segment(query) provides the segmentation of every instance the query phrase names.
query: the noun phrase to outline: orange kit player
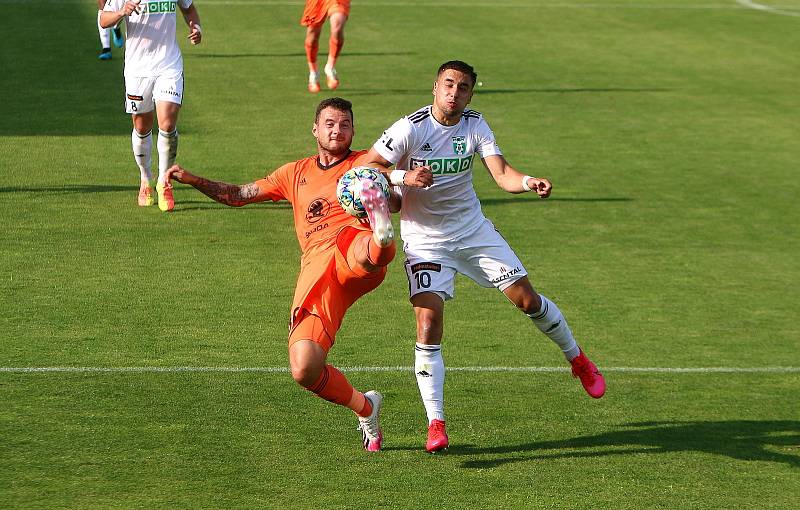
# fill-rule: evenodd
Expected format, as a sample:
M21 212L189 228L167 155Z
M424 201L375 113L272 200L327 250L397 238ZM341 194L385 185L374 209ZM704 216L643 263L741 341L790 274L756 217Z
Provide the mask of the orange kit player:
M320 91L317 63L317 56L321 31L326 18L330 20L330 27L329 50L327 62L324 68L328 88L333 90L337 88L339 84L338 76L335 67L336 61L344 44L344 28L350 12L350 0L306 0L304 12L300 24L307 27L305 42L305 48L309 69L308 90L314 94Z
M350 408L357 414L367 451L380 451L382 440L379 417L383 396L374 390L362 393L354 388L340 371L325 361L347 309L359 298L377 287L384 279L387 266L395 255L395 243L388 202L377 186L371 183L362 190L362 199L368 214L369 224L363 223L346 213L337 203L336 185L342 174L362 161L366 151L352 152L350 148L354 134L352 104L342 98L329 98L318 104L312 132L317 141L318 154L282 166L265 178L241 186L207 180L191 173L176 165L169 169L167 177L194 187L214 200L230 206L240 206L254 202L288 200L292 204L297 237L302 251L301 266L291 311L289 337L289 358L292 376L297 383L326 400Z

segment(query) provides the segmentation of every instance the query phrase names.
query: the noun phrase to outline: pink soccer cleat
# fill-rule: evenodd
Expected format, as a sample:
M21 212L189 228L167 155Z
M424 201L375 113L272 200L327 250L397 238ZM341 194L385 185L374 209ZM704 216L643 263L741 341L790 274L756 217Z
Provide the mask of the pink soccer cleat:
M584 388L589 395L594 398L600 398L605 394L606 386L604 378L597 368L595 364L588 359L582 351L580 355L571 361L573 377L579 378Z
M428 428L428 438L426 444L426 451L429 453L434 453L446 449L449 445L449 439L446 433L445 422L434 418L431 422Z
M378 184L371 180L366 179L362 181L362 188L360 193L361 201L366 211L369 222L373 231L373 237L375 241L379 246L384 247L389 246L394 239L394 232L388 205L388 201L383 191Z

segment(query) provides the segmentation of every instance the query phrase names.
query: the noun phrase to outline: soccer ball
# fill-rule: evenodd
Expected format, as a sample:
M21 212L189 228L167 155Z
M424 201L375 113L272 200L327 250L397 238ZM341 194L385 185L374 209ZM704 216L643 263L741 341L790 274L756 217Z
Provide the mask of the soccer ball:
M361 195L362 181L368 179L376 182L383 191L385 196L389 198L389 186L385 177L377 170L370 167L362 166L352 168L343 174L338 181L336 192L338 201L342 208L349 214L357 218L364 218L367 216L366 211L361 201Z

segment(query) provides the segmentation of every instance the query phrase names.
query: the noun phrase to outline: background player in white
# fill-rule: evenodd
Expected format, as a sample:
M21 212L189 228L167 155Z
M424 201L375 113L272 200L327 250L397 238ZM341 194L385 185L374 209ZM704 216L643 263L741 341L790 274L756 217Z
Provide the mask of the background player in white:
M453 297L455 273L463 273L484 287L497 287L546 335L558 344L571 364L573 375L580 379L586 391L594 398L603 397L606 382L595 366L578 347L563 315L554 303L534 290L519 259L492 224L483 214L472 184L472 157L477 153L500 188L511 193L535 191L540 198L548 198L552 188L549 180L526 175L516 170L505 160L488 125L480 113L465 108L471 99L477 76L472 67L461 61L449 61L440 67L433 88L434 102L399 120L389 128L370 150L367 160L385 167L396 166L389 176L393 184L399 185L402 194L401 233L407 258L405 266L417 325L417 342L415 348L415 373L429 422L426 450L432 452L447 448L449 441L446 433L443 396L445 371L441 351L444 301ZM428 188L413 188L401 185L422 180L429 182Z
M126 111L132 115L133 124L132 141L133 154L140 171L140 186L138 201L139 206L148 206L153 204L150 185L151 177L152 130L156 113L159 127L157 146L159 158L159 173L157 185L159 209L170 212L174 206L171 184L165 179L166 171L173 165L177 152L178 143L177 120L183 96L183 65L182 56L176 40L176 10L179 8L190 30L188 38L195 45L201 42L201 30L199 14L192 0L147 1L107 0L100 21L103 27L115 26L122 18L126 19L127 36L125 58Z
M109 60L112 58L111 47L113 36L113 43L115 47L120 48L123 46L124 42L120 26L118 25L110 29L100 25L100 18L106 0L97 0L98 10L97 22L98 24L98 32L102 50L98 57L101 60Z

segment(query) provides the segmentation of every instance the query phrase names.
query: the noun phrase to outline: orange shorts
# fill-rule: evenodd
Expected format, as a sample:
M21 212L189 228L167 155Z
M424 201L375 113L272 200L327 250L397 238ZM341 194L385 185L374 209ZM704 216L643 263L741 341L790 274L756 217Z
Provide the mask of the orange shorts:
M348 16L350 12L350 0L306 0L305 8L301 19L300 24L304 26L317 26L324 23L328 16L336 12L341 12Z
M371 230L351 226L343 228L337 236L335 254L310 288L293 306L290 322L289 345L299 340L311 340L322 346L327 353L334 343L336 335L347 310L361 297L378 287L385 277L387 269L372 273L359 268L351 268L347 262L347 254L354 240L361 235L372 235ZM304 281L302 272L298 282Z

